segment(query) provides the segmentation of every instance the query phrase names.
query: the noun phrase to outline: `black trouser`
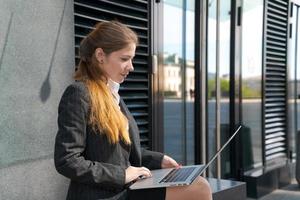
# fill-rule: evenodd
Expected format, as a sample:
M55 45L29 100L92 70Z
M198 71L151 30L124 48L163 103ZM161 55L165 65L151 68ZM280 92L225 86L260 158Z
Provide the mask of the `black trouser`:
M132 190L128 189L128 200L161 200L165 200L166 192L166 188L155 188L153 189L148 189Z

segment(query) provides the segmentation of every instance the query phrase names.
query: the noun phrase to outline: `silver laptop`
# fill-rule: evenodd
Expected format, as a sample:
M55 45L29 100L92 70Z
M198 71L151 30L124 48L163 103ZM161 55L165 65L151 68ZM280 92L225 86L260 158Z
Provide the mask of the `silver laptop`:
M237 130L234 133L227 141L217 152L210 160L206 165L202 164L203 165L195 165L185 166L175 169L177 168L160 169L151 171L152 177L148 178L141 178L137 180L132 184L128 187L132 190L141 189L157 188L164 187L181 186L188 185L192 184L196 177L202 174L229 143L235 136L239 131L242 127L240 125Z

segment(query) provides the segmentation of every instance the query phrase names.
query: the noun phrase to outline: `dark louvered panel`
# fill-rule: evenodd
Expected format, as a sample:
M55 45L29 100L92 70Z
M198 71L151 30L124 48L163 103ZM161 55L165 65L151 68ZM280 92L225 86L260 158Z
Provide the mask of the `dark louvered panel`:
M288 24L288 3L284 0L266 0L266 22L265 37L266 39L265 46L265 102L264 106L265 112L265 160L268 161L280 158L286 158L287 147L286 143L287 139L286 119L287 115L286 110L286 104L287 92L286 88L287 68L287 46Z
M141 143L145 148L150 147L149 136L150 138L150 126L151 122L149 114L151 104L149 91L150 91L149 65L148 60L150 49L150 35L149 27L150 23L149 16L151 3L145 0L74 0L75 35L75 46L76 64L79 61L78 50L80 42L93 28L96 23L102 21L117 20L124 23L138 34L139 40L139 45L137 48L136 55L133 61L134 69L135 69L127 78L120 88L120 94L124 100L136 120L140 131Z

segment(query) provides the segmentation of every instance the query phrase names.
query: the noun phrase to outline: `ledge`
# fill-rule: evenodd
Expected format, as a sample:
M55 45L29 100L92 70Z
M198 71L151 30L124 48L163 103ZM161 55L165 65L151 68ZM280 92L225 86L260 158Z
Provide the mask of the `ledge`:
M211 178L207 178L208 181L211 187L213 195L213 200L246 200L246 183L237 181L228 180Z
M290 184L291 180L291 175L289 167L291 166L287 165L286 165L284 166L267 171L260 170L254 171L251 173L245 174L243 178L244 181L247 182L247 196L253 198L259 198L270 193L275 190Z

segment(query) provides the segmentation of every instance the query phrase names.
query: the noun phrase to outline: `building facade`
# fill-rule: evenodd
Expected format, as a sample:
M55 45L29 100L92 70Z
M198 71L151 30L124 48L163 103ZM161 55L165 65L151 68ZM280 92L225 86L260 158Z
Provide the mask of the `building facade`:
M289 183L294 173L293 168L296 156L296 140L300 128L299 103L300 86L297 80L300 79L298 41L299 25L299 0L142 0L124 1L56 0L36 1L0 0L0 86L0 193L1 199L65 199L68 181L56 173L53 163L53 149L56 130L57 108L61 94L67 85L72 82L72 74L78 61L78 48L80 42L98 21L118 20L126 24L138 34L140 42L133 63L135 69L121 86L120 93L136 120L140 130L141 143L144 148L165 152L182 164L206 163L227 140L238 126L242 125L241 131L206 172L204 176L243 181L247 182L247 192L249 197L259 197L277 188Z

